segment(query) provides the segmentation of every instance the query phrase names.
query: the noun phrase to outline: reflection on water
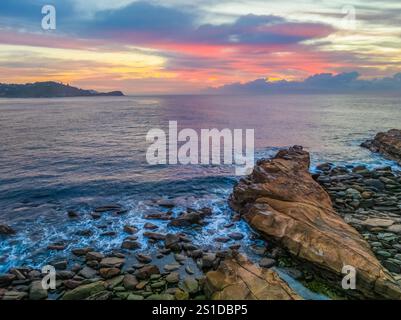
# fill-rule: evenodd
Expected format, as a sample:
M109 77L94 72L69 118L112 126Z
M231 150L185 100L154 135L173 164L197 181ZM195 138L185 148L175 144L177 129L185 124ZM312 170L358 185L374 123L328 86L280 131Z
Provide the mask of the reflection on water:
M12 225L18 232L18 237L0 242L0 271L23 261L33 264L48 256L47 243L64 240L68 248L80 244L89 244L98 248L109 249L119 245L121 238L105 238L100 236L106 224L108 230L117 230L127 223L142 225L142 212L157 210L148 200L163 197L181 197L195 206L213 206L216 214L204 230L196 234L196 242L207 243L211 235L224 234L223 224L231 213L225 201L236 179L233 166L188 166L176 165L150 166L146 164L145 155L148 144L144 138L151 127L167 129L169 120L177 120L180 128L255 129L256 158L272 155L280 147L297 144L305 146L312 154L314 163L325 161L346 164L366 163L375 166L392 163L359 147L360 142L380 131L399 126L401 118L401 105L399 97L329 96L305 95L282 96L249 97L176 96L166 97L114 97L51 99L0 100L0 222ZM120 203L130 210L126 216L107 216L101 221L91 220L89 214L93 207L112 202ZM66 220L66 210L78 210L84 216L76 221ZM88 238L77 236L76 231L90 228L95 236ZM247 228L243 223L238 228Z

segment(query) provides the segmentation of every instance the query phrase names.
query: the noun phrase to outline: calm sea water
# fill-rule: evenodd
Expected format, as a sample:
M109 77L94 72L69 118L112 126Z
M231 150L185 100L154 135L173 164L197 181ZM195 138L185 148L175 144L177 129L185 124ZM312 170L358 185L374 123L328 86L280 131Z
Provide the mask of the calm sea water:
M175 165L149 166L144 159L148 145L144 137L150 128L167 128L168 120L176 120L181 128L188 127L196 130L211 128L254 128L255 132L256 157L264 157L274 154L277 148L296 144L302 145L312 154L313 164L326 161L348 165L364 163L370 166L395 165L390 162L358 146L362 141L380 131L401 126L401 97L292 95L294 96L232 97L194 96L42 99L0 100L0 223L7 223L17 230L17 236L0 239L0 273L12 266L25 264L39 266L59 256L66 256L72 247L87 245L106 251L119 246L124 236L120 231L127 222L141 227L145 222L142 217L143 213L160 210L151 200L164 197L176 198L181 205L175 209L177 213L186 207L212 206L215 213L208 226L193 234L195 242L206 245L213 243L212 239L227 232L221 226L226 223L231 213L225 202L236 180L233 166L189 166ZM94 207L110 203L120 203L130 211L124 216L105 215L101 220L92 220L89 214ZM68 245L64 252L47 252L47 244L64 241ZM77 210L82 216L77 220L69 220L66 214L67 210ZM76 235L77 230L90 229L95 235L87 238ZM114 230L118 232L116 237L101 237L101 233ZM251 234L244 223L240 223L235 229ZM162 232L168 230L164 222L156 222ZM139 232L145 251L148 245ZM248 235L243 242L249 244L253 241Z

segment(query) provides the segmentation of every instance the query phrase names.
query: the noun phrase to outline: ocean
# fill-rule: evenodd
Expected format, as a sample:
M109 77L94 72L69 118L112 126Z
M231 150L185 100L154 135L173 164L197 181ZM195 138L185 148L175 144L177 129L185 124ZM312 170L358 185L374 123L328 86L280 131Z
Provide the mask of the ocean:
M165 165L149 166L145 157L149 144L146 140L147 131L153 128L167 129L169 121L177 121L180 128L205 129L255 129L256 158L272 156L279 148L294 145L303 145L312 155L312 167L321 162L329 162L349 166L364 164L375 167L391 165L398 169L396 164L359 146L361 142L374 136L375 132L401 127L401 96L332 95L207 96L176 96L66 98L48 99L0 99L0 224L8 224L17 231L16 236L0 239L0 273L14 266L41 266L52 260L68 256L72 247L91 246L103 252L119 247L125 236L121 230L126 223L138 226L141 230L138 234L144 251L152 249L153 244L149 244L142 236L142 227L148 221L143 218L144 214L164 210L153 201L163 198L173 198L178 204L174 210L175 215L187 207L200 208L206 206L213 208L214 215L203 229L187 231L196 243L207 247L216 245L213 239L228 232L221 226L226 225L232 213L227 204L227 199L238 177L234 173L234 167L229 165ZM95 221L90 215L94 207L117 202L129 211L123 215L107 214ZM247 235L241 242L245 251L259 240L242 221L229 232L239 231ZM61 241L66 244L66 250L56 252L47 250L47 245ZM158 232L172 231L165 221L151 221L160 227ZM69 219L66 214L70 210L78 211L79 219ZM89 229L93 236L85 237L78 233ZM109 231L116 231L113 237L101 235Z

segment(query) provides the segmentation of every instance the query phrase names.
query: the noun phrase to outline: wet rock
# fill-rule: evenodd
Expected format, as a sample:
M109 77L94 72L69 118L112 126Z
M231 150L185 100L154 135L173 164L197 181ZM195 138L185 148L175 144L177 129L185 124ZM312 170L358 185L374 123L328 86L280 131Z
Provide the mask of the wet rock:
M46 289L43 288L42 283L41 281L35 281L33 282L32 282L29 293L29 299L32 300L40 300L45 299L48 297L48 293Z
M190 256L195 259L199 258L203 256L203 251L199 249L195 250L194 250L189 253L189 257Z
M95 260L89 260L91 261L86 261L86 265L89 267L93 268L94 269L98 269L99 267L99 262Z
M189 227L193 225L202 225L203 223L203 217L201 213L199 212L195 212L191 211L193 212L186 212L182 213L178 218L173 219L169 222L169 226L180 227Z
M109 212L114 211L118 211L122 210L122 206L121 206L117 204L109 204L111 205L100 206L102 207L97 207L94 211L94 212L99 213Z
M135 289L139 282L138 281L136 277L130 274L126 274L128 275L125 275L123 281L123 285L126 290L135 290Z
M70 279L63 281L64 286L68 289L74 289L81 285L82 283L82 281L81 281Z
M72 219L74 218L78 218L79 216L79 214L75 211L71 211L73 210L67 212L68 217Z
M179 236L175 234L170 234L172 233L165 235L165 247L174 251L179 251L181 248L180 243L179 245L180 240Z
M193 275L195 272L188 266L186 266L185 269L186 273L190 275Z
M189 300L189 293L185 291L181 290L176 290L175 294L174 295L176 300Z
M166 281L159 281L151 283L151 285L150 285L152 289L158 289L162 288L166 286Z
M214 253L204 253L202 257L202 267L205 268L212 268L216 259L216 254Z
M124 258L112 257L105 257L107 258L103 258L100 263L100 266L106 268L121 268L125 262L125 260Z
M111 237L116 236L116 232L112 231L106 231L108 232L104 232L100 234L100 236L105 237Z
M146 264L151 262L152 260L151 256L145 254L139 253L135 255L136 258L139 262L144 263Z
M125 225L123 229L123 231L129 234L134 234L138 232L138 229L136 227L128 225Z
M70 291L68 291L63 295L62 300L83 300L99 292L101 292L105 290L106 289L106 285L104 281L99 281L97 282L96 282L85 285L80 286Z
M93 231L89 229L84 229L86 230L80 230L75 233L77 236L84 237L89 237L93 235Z
M23 300L28 294L26 292L12 291L6 291L3 296L2 300Z
M136 270L134 274L137 279L143 280L147 279L153 274L160 274L160 271L158 267L154 265L147 265L137 270Z
M169 255L171 253L171 249L160 249L159 252L162 256Z
M377 134L373 140L368 140L361 144L361 146L369 149L373 152L377 152L382 154L390 159L394 160L401 164L401 130L393 129L386 132L381 132Z
M266 247L262 246L255 245L251 246L251 249L255 254L263 256L266 252Z
M12 281L16 279L16 276L13 274L0 274L0 288L3 288L9 286L12 282Z
M275 261L274 259L268 258L262 258L259 262L259 266L263 268L270 268L274 266L276 262Z
M320 164L316 166L316 169L320 171L330 171L331 169L334 165L331 163L322 163L324 164Z
M170 272L177 270L180 268L180 264L175 263L173 264L167 264L163 267L165 271Z
M391 232L398 234L401 234L401 224L395 224L397 225L392 225L387 229L390 233Z
M99 271L100 274L102 278L106 279L110 279L120 274L120 269L116 268L112 267L114 268L101 268Z
M88 252L86 255L86 259L87 261L91 261L93 260L98 261L100 262L104 257L104 255L98 252L91 251L93 252Z
M92 218L96 220L100 219L102 217L101 213L96 212L92 212L91 215Z
M250 176L240 181L235 187L230 203L235 210L241 213L245 220L255 229L268 239L272 239L295 256L312 264L316 267L329 273L333 278L342 279L342 266L345 264L354 266L358 270L359 284L357 289L360 294L367 298L401 298L401 289L392 276L385 271L371 251L369 245L359 234L355 229L347 224L334 212L329 195L323 189L309 174L310 155L299 147L295 147L279 151L272 160L263 160L258 162ZM348 173L347 177L337 181L347 181L355 178ZM333 286L342 283L338 281L333 281Z
M80 269L79 275L87 279L91 279L96 277L98 272L90 267L86 266L81 270Z
M32 280L38 279L41 278L41 272L40 272L37 270L32 270L28 272L27 277Z
M236 251L240 249L241 248L241 244L237 244L239 243L231 245L230 244L229 248L234 251Z
M158 226L154 224L150 223L145 223L144 225L144 229L148 229L153 230L158 229Z
M398 274L401 273L401 265L392 261L388 259L383 262L383 266L388 270L391 272L398 273Z
M14 229L7 225L3 225L5 224L1 225L0 226L0 235L12 235L16 233Z
M241 233L236 232L228 234L228 237L234 240L242 240L244 237L245 236Z
M118 288L121 288L121 290L124 290L124 288L118 286L123 282L124 276L125 275L119 275L110 279L106 280L106 286L107 288L112 290L117 291Z
M140 281L136 287L137 290L142 290L147 286L148 282L149 281Z
M72 253L77 256L84 256L89 252L93 251L93 248L89 247L84 247L86 248L78 248L72 249Z
M379 179L365 179L364 182L367 185L373 187L376 191L384 190L385 186Z
M47 247L48 251L49 250L61 251L64 250L66 246L63 244L55 243L57 244L52 244Z
M191 251L199 249L199 247L191 243L183 243L182 246L183 249L187 251Z
M150 280L152 281L154 280L158 280L163 276L160 274L153 274L150 276Z
M165 236L166 237L164 234L153 232L145 232L144 231L143 236L156 241L160 241L165 240Z
M59 260L61 261L56 261L51 263L52 266L57 270L64 270L66 269L68 264L67 260Z
M303 277L303 272L295 268L289 267L283 267L285 268L281 268L281 270L291 277L296 280L301 280Z
M144 216L144 219L155 220L170 220L172 212L164 213L160 213L156 212L158 213L149 213Z
M181 263L187 259L187 257L181 254L176 254L175 253L174 258L177 262Z
M364 221L361 223L365 226L372 227L380 227L384 228L389 227L394 224L394 221L387 219L373 218L369 218Z
M162 207L169 208L174 208L175 206L175 202L173 200L165 199L161 199L157 201L157 204Z
M75 273L71 271L63 270L62 271L58 271L56 275L57 278L63 280L65 280L73 278L75 275Z
M301 300L301 297L296 294L272 269L265 269L257 266L248 261L242 255L235 258L229 258L222 262L216 271L211 271L206 274L205 289L208 298L215 300Z
M197 280L194 277L188 276L186 277L185 278L183 284L182 289L190 294L195 294L199 289L199 284Z
M9 270L10 275L11 274L14 274L18 280L25 280L26 278L27 277L23 274L25 273L24 271L26 270L22 270L15 268L13 268Z
M132 250L139 249L141 247L140 243L136 241L126 240L122 242L121 247L123 249Z
M179 282L180 278L179 273L177 272L174 272L170 273L170 274L166 276L166 281L170 284L174 284Z

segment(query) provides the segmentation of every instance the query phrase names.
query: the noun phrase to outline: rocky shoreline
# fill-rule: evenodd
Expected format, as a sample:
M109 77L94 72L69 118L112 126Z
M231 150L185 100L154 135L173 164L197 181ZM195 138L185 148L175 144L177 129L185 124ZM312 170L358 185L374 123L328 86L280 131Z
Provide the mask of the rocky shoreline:
M397 129L392 129L386 132L380 132L372 139L367 140L360 145L370 150L375 153L379 153L388 158L397 162L401 165L401 130Z
M363 166L350 168L335 166L329 163L319 165L313 175L309 173L309 154L299 147L282 150L272 159L259 161L251 175L241 180L234 188L230 203L234 210L231 220L226 223L227 236L215 238L215 247L195 245L187 231L203 227L214 213L211 208L194 209L190 208L176 216L170 211L175 205L174 201L162 199L156 204L169 210L148 214L144 235L155 250L144 253L138 240L138 226L126 224L121 232L127 234L120 247L106 254L89 247L72 248L70 256L50 263L56 270L56 289L43 290L41 281L45 275L39 270L26 267L13 268L0 276L0 300L56 300L141 300L234 299L297 300L304 298L279 275L283 272L313 291L335 299L401 299L401 175L390 168L369 169ZM242 253L241 242L244 235L230 230L242 217L258 234L263 244L251 248L258 260L248 258ZM341 269L345 263L358 269L358 290L341 290ZM125 209L119 205L111 204L93 209L92 219L98 219L105 213L123 214ZM178 232L172 233L159 233L154 221L163 221ZM10 226L0 225L0 237L11 237L16 233ZM54 243L47 248L56 251L65 249L64 243ZM77 218L78 213L71 211L66 214L71 219ZM220 248L222 243L227 244L226 249Z
M331 168L330 164L319 165L319 172L315 177L324 187L330 195L333 201L335 210L349 224L355 227L369 243L378 258L387 269L395 274L397 279L401 279L401 177L392 172L391 168L383 168L372 170L368 170L365 166L360 166L350 169L343 167Z

